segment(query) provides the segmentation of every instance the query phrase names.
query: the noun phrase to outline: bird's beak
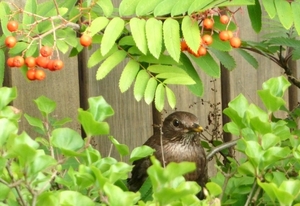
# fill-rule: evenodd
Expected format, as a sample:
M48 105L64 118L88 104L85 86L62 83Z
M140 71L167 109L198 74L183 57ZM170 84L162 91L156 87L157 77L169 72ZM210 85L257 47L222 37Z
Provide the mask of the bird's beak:
M199 132L203 132L203 128L201 126L197 125L195 126L197 127L193 127L192 130L192 131Z

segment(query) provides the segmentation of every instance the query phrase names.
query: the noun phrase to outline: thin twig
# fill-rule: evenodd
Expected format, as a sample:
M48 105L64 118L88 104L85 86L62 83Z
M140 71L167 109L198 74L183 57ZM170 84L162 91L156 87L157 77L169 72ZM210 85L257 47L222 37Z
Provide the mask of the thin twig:
M245 206L248 206L251 202L252 198L257 186L257 182L255 181L253 185L250 193L245 204Z

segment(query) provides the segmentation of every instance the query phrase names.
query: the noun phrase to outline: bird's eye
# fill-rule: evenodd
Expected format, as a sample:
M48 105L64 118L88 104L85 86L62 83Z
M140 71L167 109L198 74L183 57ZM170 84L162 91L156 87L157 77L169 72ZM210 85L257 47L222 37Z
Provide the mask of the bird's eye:
M179 120L175 119L174 121L173 119L173 125L176 127L178 127L180 124Z

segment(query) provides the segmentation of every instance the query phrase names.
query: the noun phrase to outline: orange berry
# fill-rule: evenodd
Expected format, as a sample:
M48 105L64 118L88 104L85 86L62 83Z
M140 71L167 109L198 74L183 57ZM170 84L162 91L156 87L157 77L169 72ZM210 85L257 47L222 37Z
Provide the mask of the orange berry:
M9 48L12 48L16 45L17 41L15 37L13 36L10 36L6 37L5 41L5 45Z
M6 62L9 67L14 67L15 66L14 63L14 57L10 57L6 60L8 61Z
M47 46L43 46L42 48L41 46L40 53L43 57L48 57L52 55L53 48L52 50L52 48Z
M220 40L225 41L229 40L229 36L227 31L221 31L219 34L219 36Z
M227 32L230 40L233 36L233 32L231 30L227 30Z
M214 22L211 18L207 18L203 20L203 27L206 29L212 29L214 24Z
M35 75L36 71L36 69L30 68L32 69L28 69L28 71L26 73L27 78L32 81L36 79Z
M24 65L25 61L23 57L19 56L15 56L13 60L15 68L16 67L22 67Z
M223 24L228 24L229 20L229 17L226 15L221 15L220 18L220 22Z
M7 29L11 32L13 32L17 30L18 28L18 22L16 21L9 21L7 24Z
M202 42L206 45L208 45L212 44L213 40L212 36L208 34L204 34L202 37Z
M206 55L207 51L207 50L204 46L200 46L197 53L197 56L202 56Z
M186 42L187 41L183 40L181 42L181 51L186 51L188 47Z
M241 46L241 42L240 38L236 37L234 37L230 39L230 45L234 48L239 48Z
M33 57L29 57L25 58L25 63L27 67L35 67L36 65L35 58Z
M92 41L92 37L86 34L83 34L80 38L80 44L85 47L87 47L91 45Z
M47 65L50 60L49 59L49 58L41 56L40 56L38 57L37 57L35 61L37 65L43 68L47 68Z
M53 65L54 70L61 70L63 68L64 64L62 60L56 59L58 60L54 60Z
M42 70L36 70L35 73L35 79L37 80L41 80L45 79L46 75L44 71Z

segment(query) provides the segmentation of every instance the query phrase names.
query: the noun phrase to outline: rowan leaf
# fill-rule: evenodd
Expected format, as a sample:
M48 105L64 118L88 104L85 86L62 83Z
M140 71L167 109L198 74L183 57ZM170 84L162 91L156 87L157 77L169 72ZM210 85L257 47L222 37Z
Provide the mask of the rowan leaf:
M262 0L262 3L266 12L267 12L270 18L273 19L276 15L276 8L273 0L272 1L268 0Z
M206 55L199 58L195 57L192 54L191 56L192 60L205 72L208 76L218 78L220 77L220 68L219 66L209 53L206 54Z
M124 16L129 16L135 14L136 8L138 4L141 1L139 0L122 0L119 7L119 13L121 17Z
M179 1L180 0L163 0L165 1L162 1L155 7L154 11L154 15L155 17L159 16L163 16L171 13L171 11L175 3Z
M133 82L140 68L139 63L134 60L130 60L124 68L119 81L119 87L122 93L128 90Z
M220 40L219 36L218 34L214 34L212 35L213 39L213 43L209 46L212 48L214 48L221 51L228 51L232 50L232 48L229 42L230 41L223 42L225 41Z
M90 57L88 60L88 65L87 63L88 68L90 68L96 65L101 62L107 57L111 54L118 50L117 46L115 44L110 51L109 53L104 56L101 53L100 48L95 51Z
M99 0L101 1L97 1L97 3L101 8L105 16L107 17L111 16L112 12L113 14L114 7L111 0Z
M106 59L100 66L97 71L96 75L96 79L99 80L100 80L107 76L107 74L121 62L124 60L127 54L125 51L121 50L117 50L117 51L113 53L108 57Z
M161 83L157 86L155 94L155 106L158 111L162 111L164 107L165 95L165 89L163 84Z
M234 50L237 51L246 61L256 69L257 69L259 65L258 66L258 61L248 52L242 49L238 49L240 48Z
M293 15L294 23L295 28L298 33L299 36L300 34L300 20L299 16L300 6L299 2L292 2L291 5Z
M152 65L148 67L147 70L153 73L171 73L182 74L186 74L186 72L181 68L175 66L159 65Z
M174 16L182 14L188 11L188 10L190 6L194 0L187 0L183 1L179 0L178 1L174 1L174 5L171 12L171 16Z
M155 19L155 18L151 18L147 20L146 25L146 35L148 47L150 52L154 57L158 59L161 53L162 45L162 21L158 20Z
M276 0L275 3L276 8L277 12L277 14L281 23L285 29L290 29L293 23L293 15L291 5L288 1L281 1Z
M34 14L37 12L37 0L27 0L25 5L24 10L25 11L29 13ZM32 15L23 15L23 22L22 22L25 28L28 25L32 24L35 20L34 16Z
M146 55L147 53L147 47L145 27L146 21L143 19L136 18L132 18L130 21L130 27L133 38L136 44L136 45L141 52Z
M216 0L207 0L205 1L194 1L190 6L188 10L188 14L190 14L196 11L200 11L204 9L206 7L212 2Z
M172 58L177 62L179 61L180 55L180 42L179 27L179 22L173 19L169 18L164 22L163 27L164 42L166 47L166 48Z
M168 102L171 108L174 109L176 105L176 97L174 93L170 88L166 87L165 86L166 92L166 94Z
M3 85L4 76L5 68L5 55L3 50L0 50L0 87L4 86Z
M124 28L124 20L119 17L115 17L109 22L104 32L104 34L101 43L101 54L104 55L108 53L111 49L115 43L117 39L121 34Z
M146 70L142 69L144 70L140 70L136 78L135 84L134 87L134 96L137 101L139 101L143 98L147 84L148 81L150 77Z
M222 51L214 49L215 48L210 48L210 50L218 59L221 63L226 68L231 71L236 68L236 63L233 57L227 52Z
M184 75L180 74L182 75L177 74L177 75L170 73L163 73L158 75L157 74L157 78L162 78L162 79L164 78L160 77L160 75L164 75L166 76L162 76L166 78L163 82L163 83L168 84L185 85L190 85L195 84L195 82L192 78L187 75ZM169 76L167 79L167 75Z
M145 102L149 105L149 104L154 101L153 100L154 98L157 85L157 80L154 78L150 78L148 82L147 81L147 85L145 91L144 98Z
M146 0L140 0L138 4L137 3L136 11L136 15L138 16L142 16L150 14L161 1L162 0L150 0L152 1Z
M181 27L183 35L184 38L189 48L196 53L197 53L199 47L201 43L200 31L199 29L198 22L194 20L189 16L185 16L182 21L182 25Z
M190 77L195 81L195 84L189 85L187 85L188 89L195 95L199 97L200 97L203 95L204 89L203 84L198 74L189 58L184 53L181 55L180 62L182 62L182 65L180 65L181 68L185 70Z
M88 33L88 35L93 36L100 31L106 27L109 22L109 20L105 17L101 16L96 18L92 21L90 26L86 29L85 33Z
M257 33L259 33L261 31L262 23L262 15L261 8L259 0L255 0L255 4L253 5L248 5L247 7L248 11L248 15L250 19L253 30Z

